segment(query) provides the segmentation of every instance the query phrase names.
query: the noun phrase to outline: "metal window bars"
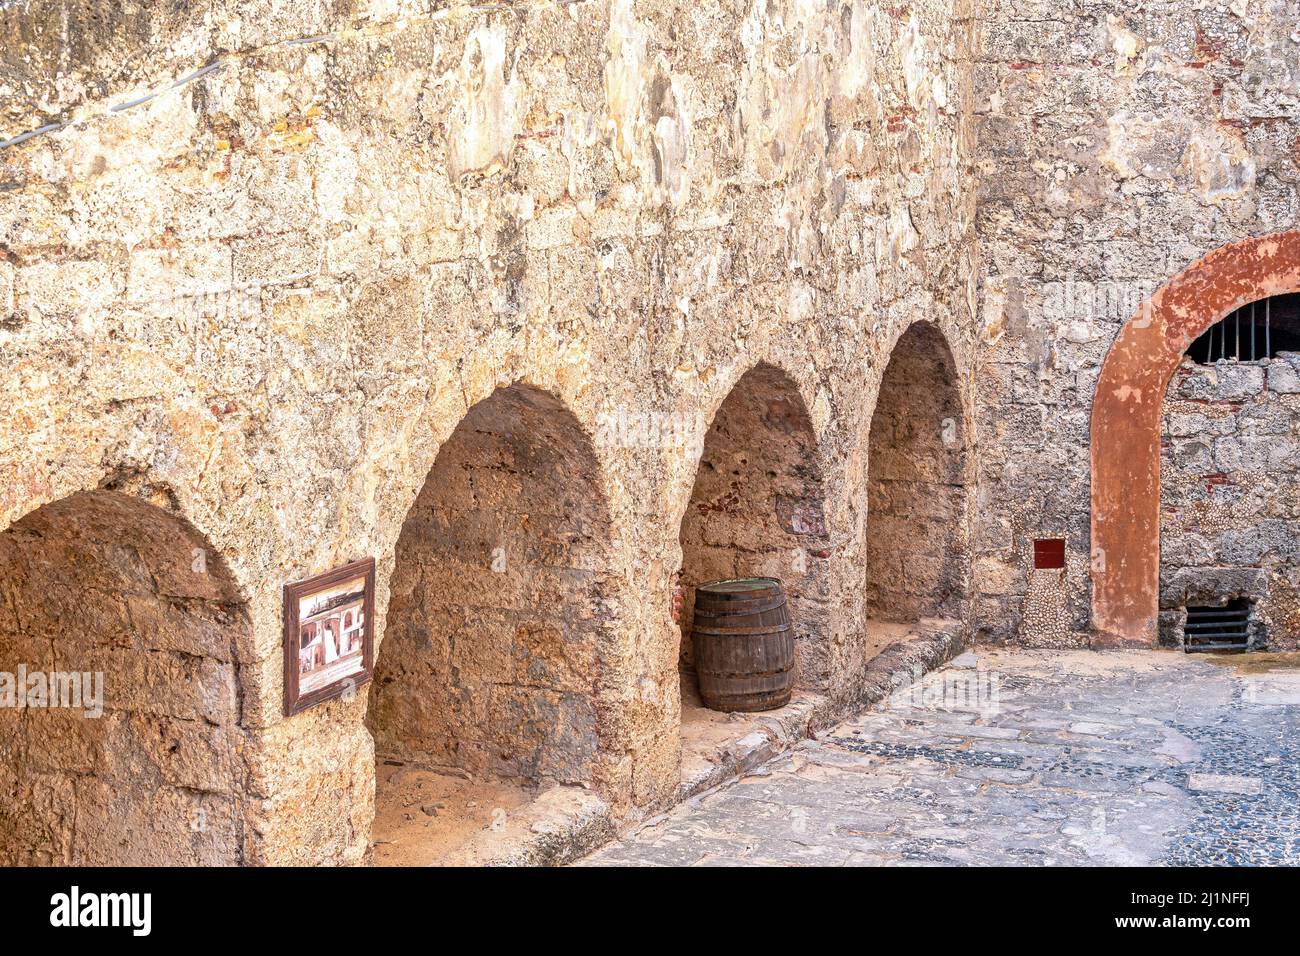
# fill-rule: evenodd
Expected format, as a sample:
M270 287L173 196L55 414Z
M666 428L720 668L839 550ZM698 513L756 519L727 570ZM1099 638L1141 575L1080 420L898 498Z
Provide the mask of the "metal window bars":
M1210 328L1204 336L1204 364L1213 364L1219 362L1256 362L1273 358L1271 299L1265 299L1241 307ZM1243 317L1247 326L1243 337Z

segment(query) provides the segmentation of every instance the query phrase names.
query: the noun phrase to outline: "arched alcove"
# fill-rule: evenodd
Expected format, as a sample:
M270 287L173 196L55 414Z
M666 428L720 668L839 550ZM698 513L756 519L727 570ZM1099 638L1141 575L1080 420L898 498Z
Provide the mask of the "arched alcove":
M243 862L244 833L241 703L237 647L249 641L248 613L224 564L192 526L167 511L119 492L96 491L73 494L35 510L0 534L0 696L19 694L29 706L0 706L0 859L7 864L136 865L229 865Z
M384 636L378 652L367 720L377 746L378 830L408 847L423 842L425 856L456 835L448 832L492 810L491 800L510 806L538 787L554 784L596 786L608 708L602 708L602 667L616 632L606 569L611 565L610 523L593 448L578 422L556 397L529 385L503 387L470 409L443 446L406 519L396 547ZM487 788L488 797L463 798L458 780ZM413 815L403 811L409 799L433 804L415 803ZM418 862L405 856L388 862Z
M693 704L693 655L689 637L695 586L711 581L739 577L768 576L782 580L795 633L795 687L824 690L830 678L827 615L829 543L824 514L824 489L816 438L808 412L796 385L783 370L763 362L742 375L720 406L706 434L695 482L680 532L683 561L680 578L683 595L681 662L684 700Z
M867 537L866 610L873 644L929 618L960 619L968 581L967 514L967 460L962 408L955 367L949 347L937 327L928 322L916 322L898 339L883 375L869 432Z

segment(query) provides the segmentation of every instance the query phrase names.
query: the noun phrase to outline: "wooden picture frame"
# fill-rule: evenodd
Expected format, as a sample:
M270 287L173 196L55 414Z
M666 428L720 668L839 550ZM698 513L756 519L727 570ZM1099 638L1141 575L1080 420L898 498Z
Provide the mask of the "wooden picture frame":
M373 678L375 559L367 557L283 587L284 714L291 716L324 701L336 698L367 683Z

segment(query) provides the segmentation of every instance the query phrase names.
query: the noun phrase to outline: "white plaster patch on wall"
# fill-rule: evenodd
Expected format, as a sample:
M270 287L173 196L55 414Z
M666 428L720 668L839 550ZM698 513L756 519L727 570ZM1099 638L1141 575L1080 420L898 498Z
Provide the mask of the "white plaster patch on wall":
M860 0L854 0L851 9L849 28L841 42L840 68L835 72L839 94L847 99L855 99L865 89L872 85L876 61L875 51L872 45L873 34L879 29L877 8L868 7Z
M259 122L271 126L291 112L304 112L316 98L326 74L326 58L321 51L304 55L295 70L282 72L260 71L256 72L256 81L243 85L243 92L251 96L256 108L256 116Z
M604 69L606 101L605 130L619 168L634 170L654 204L668 203L681 208L688 199L690 187L689 162L691 124L685 106L686 97L681 78L673 73L668 59L661 55L651 63L646 54L648 30L633 14L631 0L618 0L612 10L606 49L608 57Z
M608 58L604 70L604 80L607 116L605 126L617 160L624 165L630 165L633 160L637 128L641 116L643 77L645 72L646 48L646 33L633 14L631 0L615 0L611 10L607 45Z
M910 18L901 38L903 69L908 101L913 108L920 110L925 106L929 96L930 80L926 67L926 42L920 31L919 23L914 13Z
M1100 156L1101 161L1123 179L1142 177L1156 179L1169 179L1173 176L1175 159L1185 140L1185 131L1182 123L1170 120L1168 116L1138 116L1121 109L1105 117L1107 133L1105 147ZM1171 141L1175 144L1175 149L1168 148Z
M690 125L681 108L681 98L677 77L666 77L668 97L658 107L666 111L656 119L654 128L655 174L653 188L660 196L669 200L675 206L683 206L689 194L689 173L688 156L690 132Z
M1190 176L1204 198L1215 203L1236 198L1253 189L1255 182L1255 164L1239 136L1229 134L1219 127L1192 132L1182 158L1182 167Z
M579 211L587 220L595 214L594 202L590 196L583 196L582 181L583 159L601 138L601 124L597 115L584 111L566 111L562 113L563 119L561 150L568 164L567 193L579 198Z
M490 175L509 164L517 128L520 87L517 77L518 51L507 69L505 27L494 25L475 29L467 40L459 72L460 94L452 106L450 120L451 133L448 144L448 175L454 182L469 173Z
M9 262L0 261L0 317L7 316L13 312L14 304L14 268Z
M1141 38L1129 29L1122 18L1114 15L1107 15L1107 27L1111 46L1115 55L1114 72L1116 76L1123 76L1142 72L1144 68L1144 57L1139 56L1145 47Z
M908 253L919 246L920 238L912 220L910 209L906 204L900 203L893 208L888 219L887 230L882 236L877 249L877 260L887 258L895 262L900 262Z
M356 184L358 169L356 154L350 145L346 136L334 125L326 121L315 123L314 133L321 146L314 170L314 181L317 206L321 216L327 222L347 222L346 203Z
M60 164L51 171L58 177L83 182L94 176L126 170L137 176L150 172L173 156L178 150L177 144L189 142L197 126L194 111L180 98L160 99L139 110L122 123L103 119L91 124L79 134L71 130L60 131L51 138L60 146Z
M741 43L745 51L736 118L736 143L738 154L752 175L769 182L786 178L805 155L824 156L828 142L824 119L829 80L825 65L815 46L820 36L820 16L810 23L811 10L797 9L788 21L772 11L766 0L756 0L740 29Z

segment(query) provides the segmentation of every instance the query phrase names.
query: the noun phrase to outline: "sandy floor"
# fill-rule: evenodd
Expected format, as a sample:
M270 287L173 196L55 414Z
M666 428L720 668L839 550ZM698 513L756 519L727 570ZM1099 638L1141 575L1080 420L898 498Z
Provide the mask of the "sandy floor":
M715 753L761 726L759 718L778 714L787 708L752 714L735 714L715 711L705 708L699 695L697 682L693 673L680 674L682 695L681 730L684 774L692 757L701 757Z
M875 657L890 644L915 636L916 624L896 623L869 619L866 623L866 633L867 639L866 656L868 660Z
M1257 674L1300 670L1300 653L1292 652L1252 652L1233 654L1208 654L1198 655L1204 660L1230 667L1243 674Z
M521 807L533 798L533 792L525 788L504 784L480 783L381 760L377 768L376 795L376 817L373 830L374 864L378 866L435 866L443 857L462 846L480 831L501 826L505 812Z

